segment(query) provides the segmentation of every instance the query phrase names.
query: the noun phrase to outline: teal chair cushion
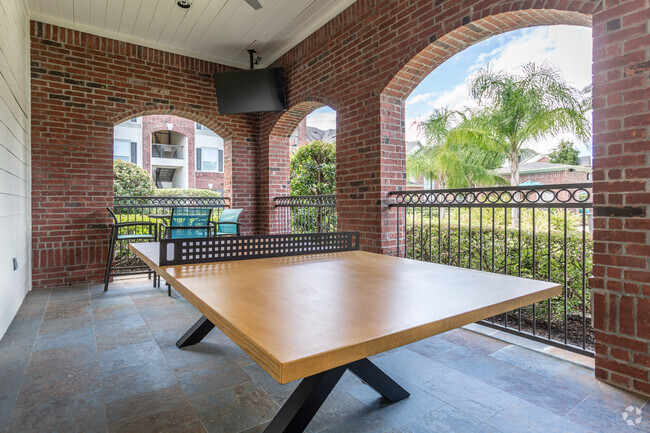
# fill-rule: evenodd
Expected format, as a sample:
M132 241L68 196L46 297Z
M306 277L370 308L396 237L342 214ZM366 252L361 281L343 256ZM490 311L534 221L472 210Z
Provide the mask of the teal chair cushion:
M221 214L217 223L218 225L217 234L238 234L237 226L234 224L218 224L221 222L238 222L238 219L243 209L224 209Z
M191 227L196 226L202 228L192 229L185 228L171 230L170 238L174 239L185 238L193 238L208 237L208 229L211 212L211 208L206 208L188 207L186 208L174 208L172 214L170 224L171 227Z

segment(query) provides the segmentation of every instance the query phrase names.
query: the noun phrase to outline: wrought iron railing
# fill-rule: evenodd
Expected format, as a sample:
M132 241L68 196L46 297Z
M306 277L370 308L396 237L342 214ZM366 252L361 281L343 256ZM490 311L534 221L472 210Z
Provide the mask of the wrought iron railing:
M283 196L274 198L275 206L278 216L280 226L279 233L308 233L335 232L337 229L337 220L336 195L313 195L309 196Z
M580 353L593 356L593 330L591 322L590 294L587 288L587 280L592 271L593 237L591 183L576 184L418 191L398 191L390 193L390 206L397 215L397 252L399 256L474 269L556 282L563 285L562 296L488 319L483 324Z
M145 196L115 196L113 210L119 222L154 222L157 226L157 233L161 233L161 225L166 216L171 215L172 209L180 207L199 207L212 209L211 220L216 222L224 209L230 207L230 198L226 197L167 197ZM115 247L113 267L117 270L116 274L121 275L138 273L147 269L141 261L132 253L128 249L128 242L135 242L139 240L122 240L117 242ZM148 233L148 229L142 226L122 227L120 234L130 234L134 235Z

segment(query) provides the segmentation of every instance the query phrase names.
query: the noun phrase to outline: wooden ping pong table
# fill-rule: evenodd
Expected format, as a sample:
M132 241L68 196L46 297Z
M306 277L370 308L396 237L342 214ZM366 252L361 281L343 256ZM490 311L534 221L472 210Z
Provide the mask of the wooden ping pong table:
M340 232L328 234L245 236L227 238L163 240L159 243L132 243L129 248L200 311L204 315L176 344L180 348L199 343L215 325L282 385L299 378L303 380L269 425L265 432L300 432L304 430L347 368L390 402L396 402L409 396L408 392L366 358L471 323L553 297L561 293L561 286L556 284L359 251L358 233Z

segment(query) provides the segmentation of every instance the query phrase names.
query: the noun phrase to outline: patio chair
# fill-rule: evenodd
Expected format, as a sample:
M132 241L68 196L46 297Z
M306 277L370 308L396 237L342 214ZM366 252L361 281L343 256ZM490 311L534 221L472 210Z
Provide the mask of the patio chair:
M111 275L115 275L112 265L114 257L115 245L117 241L126 240L126 241L141 240L155 241L157 238L157 224L152 222L139 221L125 222L119 222L113 211L107 207L107 209L114 221L111 232L111 236L104 280L104 291L107 291ZM135 233L121 233L121 229L128 227L136 228ZM138 228L148 228L147 233L142 230L138 230Z
M165 237L170 239L199 238L210 237L212 226L210 223L212 208L188 207L181 208L172 208L172 212L169 218L169 224L164 220L162 221ZM171 286L167 282L168 296L171 296ZM154 285L158 279L159 286L159 276L154 276Z
M243 209L224 209L221 214L217 222L211 222L213 226L213 235L215 236L234 235L239 236L241 223L238 222L238 219Z
M212 227L210 221L212 210L211 208L191 207L185 207L181 208L173 208L169 219L169 223L163 220L162 225L165 231L165 237L172 239L209 237L211 232Z

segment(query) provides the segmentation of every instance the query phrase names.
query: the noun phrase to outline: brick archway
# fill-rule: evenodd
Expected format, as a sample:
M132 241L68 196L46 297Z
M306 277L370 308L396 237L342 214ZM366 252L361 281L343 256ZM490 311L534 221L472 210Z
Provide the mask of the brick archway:
M188 107L178 108L163 105L156 107L139 107L117 115L113 121L114 125L118 124L135 117L143 117L152 116L158 119L155 124L149 124L146 129L143 121L143 169L150 171L151 153L145 150L151 145L151 136L146 133L145 129L149 132L167 129L165 117L180 118L181 122L174 131L180 133L188 138L188 188L205 188L205 184L209 182L215 183L223 192L224 196L230 197L232 183L231 179L232 175L232 138L234 134L230 128L222 123L219 119ZM199 172L196 168L195 135L194 122L199 123L218 135L224 140L223 158L224 166L224 173L213 173Z
M430 38L431 42L423 47L416 45L411 48L411 53L395 64L396 70L379 95L379 102L381 115L380 132L381 143L389 147L393 157L387 160L381 165L391 173L405 173L406 168L405 163L406 148L405 139L405 100L418 85L435 69L450 58L472 45L496 35L523 28L547 25L571 25L591 27L592 19L590 14L579 12L548 9L530 9L510 11L486 16L464 24L445 33L438 38L434 35ZM392 228L396 227L395 216L388 212L384 212L382 226L391 231L382 235L383 243L382 248L384 252L392 253L395 247L396 234ZM405 177L401 176L397 179L389 179L381 184L386 194L391 190L403 188L405 184Z
M431 43L424 47L418 46L413 46L410 56L404 56L409 60L397 65L399 68L382 90L382 95L393 98L406 99L415 88L435 69L447 60L470 46L493 36L529 27L556 25L571 25L587 27L592 27L592 19L590 14L573 11L546 9L527 9L510 11L486 16L467 23L446 33L438 38L431 36Z
M278 116L268 135L261 140L261 168L264 174L261 180L262 202L262 221L267 221L268 225L264 230L268 233L277 233L280 229L278 216L274 209L273 197L290 195L289 186L290 136L304 118L314 111L325 106L333 107L320 98L310 98L312 99L296 103L290 109Z

